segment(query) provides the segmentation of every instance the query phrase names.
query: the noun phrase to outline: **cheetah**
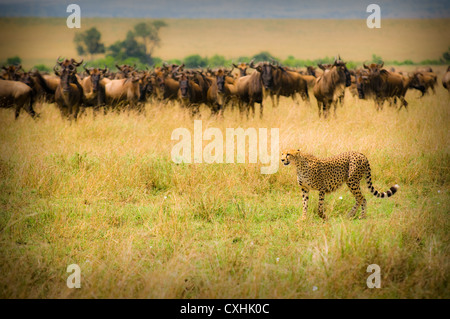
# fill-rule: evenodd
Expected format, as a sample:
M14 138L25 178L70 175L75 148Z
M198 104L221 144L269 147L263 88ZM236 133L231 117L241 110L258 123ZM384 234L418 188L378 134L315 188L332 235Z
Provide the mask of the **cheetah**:
M319 196L318 213L321 218L326 219L323 206L325 194L335 191L345 182L356 199L356 203L347 216L351 218L355 216L357 210L361 205L361 214L360 218L364 218L366 211L366 201L360 190L360 180L365 177L369 189L373 195L383 198L391 196L396 193L399 187L397 184L392 187L386 192L379 192L372 187L370 165L365 155L357 152L348 152L332 157L324 159L320 159L312 155L303 153L299 150L290 150L282 152L281 160L284 165L288 165L292 162L297 166L297 181L302 190L303 213L301 219L306 219L308 200L308 195L310 189L319 191Z

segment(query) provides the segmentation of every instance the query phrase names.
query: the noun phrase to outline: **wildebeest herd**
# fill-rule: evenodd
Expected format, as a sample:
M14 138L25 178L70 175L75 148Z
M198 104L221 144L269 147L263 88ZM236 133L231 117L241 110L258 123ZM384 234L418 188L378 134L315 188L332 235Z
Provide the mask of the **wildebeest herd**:
M57 59L53 70L55 75L42 73L36 70L25 72L20 65L3 66L0 75L0 106L4 108L14 108L16 120L22 108L33 117L38 116L33 107L37 101L56 104L64 118L76 120L87 108L93 108L94 112L126 109L142 111L147 101L158 101L162 103L177 101L184 107L190 110L192 117L197 114L201 105L205 105L211 110L211 114L221 116L227 107L237 107L241 115L255 114L255 103L260 104L260 117L263 117L263 101L270 96L273 107L278 106L280 96L290 97L298 104L298 96L309 103L311 89L317 101L319 117L327 118L333 106L335 116L338 103L342 104L347 86L352 95L361 99L373 99L377 110L381 110L386 100L392 106L397 106L397 100L401 100L398 110L408 105L405 96L408 89L416 89L422 92L422 96L430 89L434 92L438 76L429 68L418 69L414 72L407 73L383 69L384 63L379 64L373 63L356 70L349 70L339 55L331 64L318 64L318 69L309 65L305 70L288 68L273 60L269 62L231 64L231 68L203 69L187 69L184 64L180 65L164 63L161 67L139 70L135 66L125 65L116 65L118 71L112 72L108 68L88 67L73 59ZM442 78L442 85L450 92L450 66ZM83 72L77 72L82 66Z

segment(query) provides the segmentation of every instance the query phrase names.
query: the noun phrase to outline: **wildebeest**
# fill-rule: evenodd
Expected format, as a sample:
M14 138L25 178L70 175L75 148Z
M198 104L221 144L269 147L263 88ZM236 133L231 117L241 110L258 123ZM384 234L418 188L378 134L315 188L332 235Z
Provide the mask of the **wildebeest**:
M215 71L211 71L213 76L210 87L208 88L206 101L208 106L211 108L213 114L218 113L222 115L225 107L236 95L235 79L231 76L231 72L221 68Z
M83 89L84 98L82 104L84 112L84 107L93 107L95 113L100 107L105 105L105 86L106 82L102 81L104 74L108 72L108 70L106 67L103 69L91 67L92 68L88 68L84 67L87 76L83 78L80 82Z
M182 106L191 109L191 115L194 116L198 113L200 104L204 102L203 96L202 89L199 84L195 83L186 73L182 73L179 77L179 85L178 98Z
M437 74L430 72L416 71L409 75L411 77L410 86L412 88L414 88L420 90L422 94L423 97L431 87L432 92L435 94L435 86L437 82Z
M125 65L120 66L116 64L117 65L115 65L118 70L118 71L115 76L115 79L121 79L128 78L130 73L136 70L136 64L133 65L135 66Z
M251 63L248 63L242 62L237 65L233 63L232 62L233 67L239 70L239 72L238 77L242 77L247 75L247 70L249 67L249 66L253 64L254 60L254 59L249 62Z
M433 72L432 68L430 67L418 67L416 71L419 72Z
M245 106L247 114L247 119L249 116L249 112L251 108L253 115L255 114L255 103L260 103L260 116L262 119L263 113L263 97L261 77L261 72L253 72L252 74L240 77L236 80L236 94L238 98L239 109L242 116L243 111Z
M447 89L450 94L450 65L447 69L447 70L442 79L442 81L443 87Z
M398 97L402 103L399 110L403 107L407 108L408 102L404 99L407 90L410 86L411 78L397 73L393 73L383 69L384 63L379 64L373 63L368 66L363 64L364 67L369 73L365 84L362 88L368 89L360 91L360 96L364 98L368 91L370 92L375 101L376 107L377 110L381 110L385 101L394 99L394 103Z
M62 63L56 62L60 65L54 67L54 71L56 75L60 77L60 82L55 92L55 101L62 115L67 118L76 120L78 117L78 115L83 98L83 90L76 77L76 65L70 63L66 63L67 60Z
M23 71L22 65L20 64L18 65L16 65L2 66L2 71L0 75L0 79L6 80L17 81L19 80L21 74L20 73L21 69Z
M160 101L174 101L178 99L179 83L177 79L173 78L173 76L166 73L162 71L156 71L155 74L155 83L154 87L155 93L156 98Z
M139 82L143 77L134 71L128 75L129 77L124 79L106 80L104 81L105 85L105 101L108 106L113 107L117 107L128 103L131 109L136 109L141 111L141 103L139 102L140 96L140 91Z
M5 108L15 108L15 120L19 117L20 112L22 108L34 118L37 116L33 108L34 99L33 92L32 88L22 82L6 80L0 80L0 107Z
M344 63L341 59L337 60L336 57L334 63L329 67L323 67L324 73L317 79L313 89L318 105L319 118L322 112L325 118L327 118L332 105L334 105L334 114L336 115L337 102L345 88L351 85L351 78L345 62ZM322 64L318 66L322 68Z
M260 80L261 78L263 93L263 97L269 95L271 98L273 106L278 106L280 96L292 97L295 102L299 93L303 100L309 101L309 97L307 83L303 76L297 72L288 70L280 66L271 63L263 62L255 66L251 63L250 67L255 68L261 75ZM274 99L276 95L276 104Z

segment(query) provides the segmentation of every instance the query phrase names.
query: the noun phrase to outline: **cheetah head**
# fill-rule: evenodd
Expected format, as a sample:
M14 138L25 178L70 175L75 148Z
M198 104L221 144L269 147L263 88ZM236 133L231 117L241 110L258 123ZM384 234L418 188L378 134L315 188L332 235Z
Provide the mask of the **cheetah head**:
M285 166L290 164L291 161L293 156L294 155L300 151L301 150L285 150L287 151L283 151L281 155L281 161Z

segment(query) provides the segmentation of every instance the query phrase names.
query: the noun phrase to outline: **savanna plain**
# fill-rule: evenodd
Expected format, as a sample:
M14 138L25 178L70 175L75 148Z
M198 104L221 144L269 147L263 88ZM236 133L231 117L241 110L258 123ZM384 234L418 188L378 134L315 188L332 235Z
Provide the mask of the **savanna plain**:
M91 111L72 123L62 118L54 104L36 104L40 119L34 120L23 112L16 122L12 110L0 109L0 297L5 298L449 298L449 234L450 148L449 143L450 97L439 82L446 67L437 67L438 83L435 94L430 93L421 98L419 91L407 91L408 110L399 111L387 105L378 113L372 101L360 100L347 92L343 106L337 108L337 118L318 119L316 102L311 93L311 103L293 103L291 99L281 98L279 107L273 108L270 99L265 100L264 118L241 118L237 110L228 108L222 118L211 117L208 109L204 106L199 114L203 128L216 127L225 132L226 128L279 128L280 149L298 148L322 158L351 150L363 153L369 158L374 186L383 192L396 183L401 187L393 197L386 199L376 198L361 184L368 208L366 219L350 219L346 217L355 200L345 185L325 198L326 222L317 216L318 193L311 191L308 218L301 221L301 194L293 167L280 165L278 172L264 176L260 171L262 164L177 164L172 161L171 149L178 142L170 140L173 130L184 127L193 132L193 119L179 106L149 102L141 115L131 111L93 115ZM66 284L70 263L81 267L81 289L69 289ZM378 264L381 270L381 288L368 289L366 282L368 277L367 266ZM316 52L317 57L338 53L333 50ZM301 50L303 44L292 42L290 51ZM390 48L401 58L411 58L407 53ZM361 53L370 58L374 48L367 48ZM60 54L57 48L52 48L54 59ZM431 58L425 53L418 58ZM239 56L241 51L229 54Z

